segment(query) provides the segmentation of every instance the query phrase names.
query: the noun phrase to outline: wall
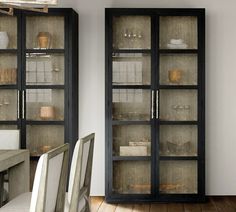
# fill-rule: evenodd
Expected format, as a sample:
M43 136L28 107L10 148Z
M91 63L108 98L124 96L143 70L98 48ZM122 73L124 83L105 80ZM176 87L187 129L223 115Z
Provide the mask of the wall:
M91 194L94 195L104 195L105 157L105 111L104 106L105 92L104 77L105 79L104 48L104 32L105 28L104 23L104 7L148 7L153 8L170 7L175 8L179 7L188 8L193 8L197 7L206 8L206 83L206 188L207 194L213 195L236 194L236 170L235 166L236 156L236 135L235 131L236 109L236 53L234 50L236 39L236 30L235 23L236 17L235 8L236 4L235 0L222 1L218 0L137 0L66 0L61 0L61 6L66 7L72 7L79 12L80 17L79 26L80 30L79 39L79 67L80 71L79 88L79 97L80 101L79 106L79 135L83 136L91 132L96 132L96 139Z

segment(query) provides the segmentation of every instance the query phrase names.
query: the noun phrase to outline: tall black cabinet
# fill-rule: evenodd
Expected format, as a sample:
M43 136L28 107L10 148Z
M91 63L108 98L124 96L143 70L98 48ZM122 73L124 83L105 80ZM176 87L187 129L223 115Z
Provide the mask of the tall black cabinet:
M70 142L70 153L72 153L74 145L78 138L78 15L74 10L67 8L62 9L56 8L49 10L48 14L23 11L16 11L14 16L0 16L0 30L4 33L0 33L0 129L20 129L21 147L29 149L32 161L31 166L34 170L33 161L37 161L40 155L50 149L66 142Z
M205 200L205 57L205 9L117 9L110 8L106 11L106 62L106 162L106 202L113 202L150 201L199 202Z

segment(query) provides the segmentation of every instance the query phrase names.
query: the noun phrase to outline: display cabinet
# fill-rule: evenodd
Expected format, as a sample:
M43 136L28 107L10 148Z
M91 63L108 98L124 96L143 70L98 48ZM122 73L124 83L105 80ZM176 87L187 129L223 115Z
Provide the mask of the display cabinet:
M205 9L129 9L107 8L106 14L106 128L106 202L154 201L167 202L199 202L205 200L205 102Z
M31 180L33 180L34 170L37 161L41 154L66 142L70 142L70 153L72 153L74 145L78 138L78 16L76 12L68 8L61 9L60 8L50 9L48 14L25 11L18 11L12 16L0 15L0 57L0 129L20 129L21 139L21 148L26 148L30 150L32 175Z

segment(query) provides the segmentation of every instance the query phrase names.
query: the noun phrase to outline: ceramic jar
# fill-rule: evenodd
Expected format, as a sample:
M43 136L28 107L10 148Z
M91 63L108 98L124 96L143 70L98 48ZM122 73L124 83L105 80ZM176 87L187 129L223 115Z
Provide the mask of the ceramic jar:
M6 49L8 46L9 42L9 38L7 32L3 31L0 31L0 49Z
M44 120L48 120L56 118L55 117L55 110L53 106L41 106L40 109L40 118Z
M183 71L180 69L172 69L168 71L168 77L170 82L173 83L180 83L182 77Z
M50 44L50 37L51 37L49 32L39 32L37 37L38 39L38 44L39 48L49 48Z

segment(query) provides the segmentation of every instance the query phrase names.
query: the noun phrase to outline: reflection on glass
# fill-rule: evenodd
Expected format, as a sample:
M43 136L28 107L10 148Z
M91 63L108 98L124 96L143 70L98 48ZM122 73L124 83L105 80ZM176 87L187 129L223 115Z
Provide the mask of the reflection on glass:
M135 85L150 85L151 76L151 60L150 55L141 53L114 53L113 56L113 64L112 62L113 70L112 74L113 78L113 84L116 85L124 85L128 84Z
M150 126L146 125L116 125L114 126L113 127L113 155L118 156L149 156L151 152L151 131Z
M138 89L113 89L113 119L116 120L150 120L150 91L146 90Z
M151 190L151 185L150 166L150 162L148 161L121 161L119 162L114 162L113 165L113 192L123 194L150 194Z
M167 90L163 89L161 90L160 91L160 119L164 120L183 121L196 121L197 119L197 90Z
M29 49L46 49L50 48L55 49L63 49L64 47L64 17L59 17L61 16L55 17L49 16L45 17L41 16L31 16L26 18L26 47Z
M160 18L160 48L165 49L197 49L197 35L198 37L197 28L197 17L191 16L165 16L161 17Z
M16 84L17 82L17 56L13 54L1 54L0 57L0 85L5 85Z
M44 153L50 150L51 149L63 144L64 142L64 126L58 125L59 126L47 125L28 125L26 129L27 133L26 134L27 138L26 139L26 148L30 150L31 157L32 156L39 156Z
M184 55L180 55L174 54L168 55L162 54L160 57L160 84L165 85L197 85L197 55L192 54Z
M164 126L160 126L160 155L163 156L197 156L197 126L187 125L162 125Z
M0 16L0 49L16 49L17 47L17 17L11 16Z
M159 185L161 194L162 193L197 193L197 162L195 161L161 161L160 164L160 185Z
M9 120L7 121L13 120L17 120L17 91L15 90L0 90L0 120L4 121Z
M119 17L114 17L113 20L113 48L118 49L150 49L151 43L151 18L147 16L121 16Z
M53 54L35 53L31 53L26 55L26 83L29 85L47 85L60 84L64 84L64 55L62 54Z
M26 94L26 116L28 120L57 120L61 121L64 120L64 91L60 89L27 89Z

